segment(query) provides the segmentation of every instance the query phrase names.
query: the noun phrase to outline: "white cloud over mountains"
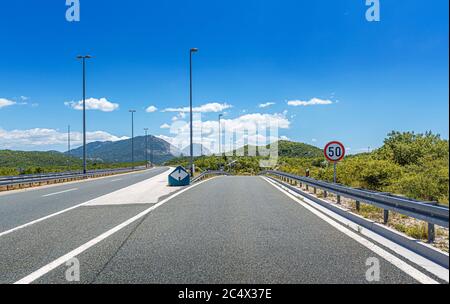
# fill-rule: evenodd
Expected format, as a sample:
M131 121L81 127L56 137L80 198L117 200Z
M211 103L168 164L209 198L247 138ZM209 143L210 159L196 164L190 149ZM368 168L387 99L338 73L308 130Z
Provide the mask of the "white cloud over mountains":
M313 98L308 101L297 100L293 100L289 101L286 103L290 106L305 106L324 105L328 105L333 104L333 101L326 99L328 100L325 100L317 98Z
M8 149L15 149L19 150L24 149L26 150L31 149L47 150L47 147L52 146L62 146L63 149L67 144L67 133L54 129L38 128L23 130L12 130L8 131L0 128L0 147ZM102 141L117 141L127 139L129 138L116 136L104 131L86 132L87 142ZM82 144L82 132L71 132L71 138L72 146L75 147Z
M223 151L233 150L247 144L254 145L264 145L279 140L278 131L281 129L288 129L291 124L285 113L279 114L269 114L256 113L252 114L247 114L231 119L222 118L221 123L221 129L223 140ZM201 121L201 114L196 114L193 121L194 133L194 143L202 143L210 151L217 153L219 150L219 124L217 120ZM170 129L170 135L160 135L159 137L170 143L178 149L182 150L190 145L190 125L188 121L178 120L169 125L165 124L160 128ZM271 127L276 129L275 133L268 132Z
M86 99L86 110L98 110L104 112L111 112L116 110L119 108L119 104L108 101L106 98L99 98L101 99L93 98L88 98L90 99ZM65 102L64 104L69 107L76 110L83 110L83 101L73 102L75 101L71 101L69 102Z

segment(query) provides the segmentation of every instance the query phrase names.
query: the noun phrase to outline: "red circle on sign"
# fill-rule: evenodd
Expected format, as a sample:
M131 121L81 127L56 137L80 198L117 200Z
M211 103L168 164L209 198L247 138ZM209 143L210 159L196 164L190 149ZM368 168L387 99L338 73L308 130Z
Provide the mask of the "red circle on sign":
M337 141L332 141L325 146L324 150L324 154L327 159L331 162L337 162L342 160L345 156L345 148L343 144ZM336 158L329 154L335 154L335 151L329 149L329 148L334 145L334 146L338 146L341 148L341 152L343 153Z

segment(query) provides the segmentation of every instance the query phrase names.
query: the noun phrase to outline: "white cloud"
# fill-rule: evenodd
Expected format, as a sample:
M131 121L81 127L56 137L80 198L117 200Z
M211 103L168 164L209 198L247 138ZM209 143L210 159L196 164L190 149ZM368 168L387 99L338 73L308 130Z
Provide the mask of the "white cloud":
M290 126L290 122L284 114L269 114L256 113L252 114L246 114L233 119L222 118L221 123L221 131L223 132L224 142L223 149L226 151L240 147L246 144L255 145L262 145L279 140L278 129L288 129ZM194 133L194 143L202 143L210 151L217 153L219 144L219 125L217 120L201 121L201 114L196 114L193 121ZM190 145L190 124L182 120L177 120L170 125L170 136L160 135L159 137L174 145L178 150L182 150ZM268 132L269 127L274 127L277 131L274 133Z
M280 140L291 141L289 140L291 139L286 136L282 136L281 135Z
M119 108L119 104L110 102L105 98L95 99L97 98L88 98L90 99L86 99L86 110L98 110L104 112L111 112L116 110ZM82 110L83 108L83 101L80 101L76 102L73 101L69 102L65 102L64 104L69 107L76 110Z
M158 109L158 108L154 106L150 106L146 108L146 112L149 113L153 113L157 111Z
M60 146L63 151L67 144L67 133L54 129L38 128L22 130L14 130L8 131L0 128L0 146L9 149L39 149L46 150L50 147ZM86 132L87 142L102 141L117 141L126 139L129 137L122 137L116 136L104 131ZM71 132L71 141L73 146L75 147L82 144L82 132Z
M25 96L20 96L21 100L25 101L29 99L29 97Z
M272 102L269 102L260 104L259 105L258 107L261 108L266 108L276 104L277 103Z
M288 105L291 106L305 106L324 105L329 105L334 103L330 100L325 100L317 98L313 98L308 101L296 100L288 101Z
M169 124L166 123L162 125L159 127L162 129L170 129L171 128Z
M209 103L203 105L199 107L194 107L192 112L207 113L215 112L215 113L223 111L227 109L232 108L232 106L226 103L221 104L219 103ZM182 107L184 108L167 108L162 112L178 112L182 113L189 112L191 108L187 107Z
M16 103L17 102L13 101L3 98L0 98L0 109L5 107L15 105Z

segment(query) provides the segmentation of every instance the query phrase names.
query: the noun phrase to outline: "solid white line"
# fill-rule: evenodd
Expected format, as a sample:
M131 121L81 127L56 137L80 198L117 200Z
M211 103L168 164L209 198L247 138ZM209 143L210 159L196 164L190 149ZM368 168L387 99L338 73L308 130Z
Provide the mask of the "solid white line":
M182 190L176 193L168 198L153 206L147 209L135 216L102 234L86 243L75 249L63 256L44 266L36 271L16 282L13 284L29 284L53 270L73 258L87 250L92 247L124 228L143 217L172 199L193 188L209 180L205 180Z
M113 182L114 182L122 180L121 178L120 179L116 179L110 181Z
M449 269L442 266L398 244L367 228L361 229L361 227L356 223L315 202L304 196L300 193L295 192L281 184L279 184L281 188L297 197L301 197L304 202L337 221L344 226L358 232L358 234L363 235L387 248L411 262L448 283L449 281Z
M19 230L35 224L46 220L54 217L72 210L86 205L90 203L91 201L92 200L85 202L68 208L46 216L32 221L22 225L16 227L6 231L0 233L0 237L2 237L9 234ZM163 174L169 171L171 169L169 169L160 174ZM157 176L150 177L153 178L158 176L160 175L155 175Z
M347 228L338 223L319 211L314 208L308 204L302 201L276 184L272 181L264 177L262 178L267 181L267 182L290 198L292 199L317 216L328 223L335 228L346 235L350 237L365 247L372 251L410 276L419 282L423 284L440 284L431 278L385 250L366 239L353 232Z
M66 190L53 193L41 196L44 197L48 197L64 193L74 191L79 189L77 188L74 188Z

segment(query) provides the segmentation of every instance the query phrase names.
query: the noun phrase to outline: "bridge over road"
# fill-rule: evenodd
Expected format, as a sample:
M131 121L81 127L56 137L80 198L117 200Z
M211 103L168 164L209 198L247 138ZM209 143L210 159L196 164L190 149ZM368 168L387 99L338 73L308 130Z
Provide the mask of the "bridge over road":
M124 179L133 178L133 182L89 198L75 190L62 195L81 197L87 202L80 206L72 204L72 210L46 208L48 217L25 226L12 229L11 221L0 230L0 283L68 283L67 271L78 262L80 267L80 283L319 283L391 283L395 284L426 283L448 283L448 269L428 261L429 268L414 262L414 255L402 256L403 249L392 248L355 232L312 204L296 197L265 177L248 177L224 176L212 178L187 187L167 189L163 186L169 171L165 170L133 173ZM3 209L9 196L26 196L33 209L46 202L40 189L0 196L1 218L8 217L7 211L14 215L13 207L22 208L22 203L9 201L8 209ZM379 281L367 279L374 260L379 262ZM29 193L41 194L39 204L33 204ZM86 185L97 181L87 181Z

